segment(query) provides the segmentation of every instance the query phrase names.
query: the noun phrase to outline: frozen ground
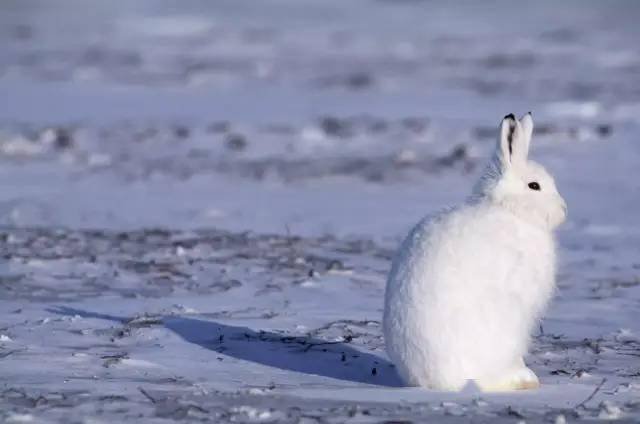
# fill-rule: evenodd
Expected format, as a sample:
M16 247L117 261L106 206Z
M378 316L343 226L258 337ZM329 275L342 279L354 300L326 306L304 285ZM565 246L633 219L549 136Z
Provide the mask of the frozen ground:
M7 1L0 5L0 390L0 419L9 422L124 422L182 420L231 422L489 422L640 419L640 145L640 104L639 5L634 2L539 2L533 10L505 1L482 6L461 2L455 9L424 1L325 1L302 5L295 1L198 3L142 2L116 10L108 2ZM410 226L425 213L465 198L492 147L497 123L505 113L532 110L537 124L533 156L551 168L569 205L570 218L559 234L561 260L556 300L536 334L528 362L543 380L540 391L512 394L446 394L401 387L385 355L379 327L385 276L394 247Z

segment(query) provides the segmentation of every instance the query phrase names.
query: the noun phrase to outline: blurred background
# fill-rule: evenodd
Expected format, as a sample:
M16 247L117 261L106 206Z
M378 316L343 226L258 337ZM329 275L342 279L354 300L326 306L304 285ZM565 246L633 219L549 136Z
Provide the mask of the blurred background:
M414 422L477 419L494 422L573 422L581 417L606 419L639 416L640 294L640 1L568 1L272 0L165 1L1 0L0 9L0 421L91 422L196 419L231 422ZM530 155L552 171L570 212L559 233L558 291L534 338L526 363L541 377L542 389L530 394L478 398L472 391L450 396L414 388L399 388L393 367L386 359L380 324L387 272L397 243L420 218L444 206L461 202L470 192L494 147L499 123L508 112L520 116L532 110L536 127Z
M544 1L529 4L504 1L455 3L411 0L297 1L140 1L132 2L8 0L0 3L0 223L19 226L58 225L86 228L211 227L262 232L396 237L426 212L464 198L492 148L499 120L507 113L532 111L537 125L532 154L554 170L569 202L573 224L630 224L629 197L592 202L594 192L625 188L638 191L636 183L618 179L637 169L637 139L640 116L640 58L638 51L640 4L633 1ZM589 202L588 214L574 205Z

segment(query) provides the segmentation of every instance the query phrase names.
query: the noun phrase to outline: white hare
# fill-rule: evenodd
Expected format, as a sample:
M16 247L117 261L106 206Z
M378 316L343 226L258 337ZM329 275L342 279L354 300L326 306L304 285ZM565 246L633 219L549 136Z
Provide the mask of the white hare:
M501 391L536 388L540 385L537 376L524 364L523 357L527 350L531 332L549 300L555 287L555 245L553 231L566 218L566 204L558 192L553 179L542 166L527 159L533 128L531 113L518 120L510 113L502 121L495 154L469 200L465 204L424 219L414 227L396 254L387 282L383 324L387 350L399 373L406 383L439 390L461 390L471 379L484 391Z

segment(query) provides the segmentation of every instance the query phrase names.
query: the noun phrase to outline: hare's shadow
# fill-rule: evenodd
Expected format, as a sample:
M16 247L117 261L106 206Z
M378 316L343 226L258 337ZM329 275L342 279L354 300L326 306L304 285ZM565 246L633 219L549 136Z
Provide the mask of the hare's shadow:
M334 342L306 337L289 337L278 333L263 331L255 331L247 327L233 326L217 322L178 316L167 316L162 318L162 324L186 341L214 351L218 354L285 370L349 381L391 387L399 387L403 385L394 368L388 360L369 353L358 350L347 342ZM97 313L68 307L57 307L46 310L60 315L102 319L125 324L131 320L129 318Z

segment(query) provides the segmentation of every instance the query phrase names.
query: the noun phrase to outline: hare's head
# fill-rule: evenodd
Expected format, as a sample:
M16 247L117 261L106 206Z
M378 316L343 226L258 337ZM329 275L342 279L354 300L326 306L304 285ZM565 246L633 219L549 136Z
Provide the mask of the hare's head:
M567 210L566 203L558 192L553 178L542 165L528 160L528 152L533 130L533 122L531 113L527 113L518 121L513 114L505 116L501 124L495 154L486 171L476 188L476 192L494 204L508 209L532 223L553 229L565 221Z

